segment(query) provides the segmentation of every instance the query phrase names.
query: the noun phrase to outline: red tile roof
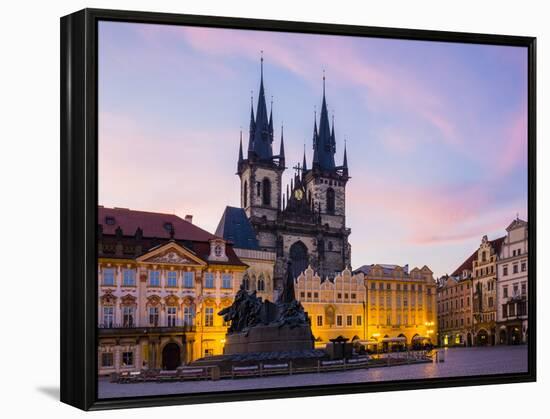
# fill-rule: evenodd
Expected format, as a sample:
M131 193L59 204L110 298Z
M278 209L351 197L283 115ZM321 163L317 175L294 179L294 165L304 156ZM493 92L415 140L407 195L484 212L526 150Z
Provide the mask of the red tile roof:
M103 234L114 235L119 226L122 230L123 235L128 236L134 235L139 226L143 232L143 237L170 239L170 233L166 226L167 222L172 224L174 231L174 238L178 240L201 241L207 241L218 237L181 218L173 214L168 214L133 210L122 208L109 208L98 206L98 224L102 225L103 229ZM112 224L108 224L106 219L110 217L113 219Z

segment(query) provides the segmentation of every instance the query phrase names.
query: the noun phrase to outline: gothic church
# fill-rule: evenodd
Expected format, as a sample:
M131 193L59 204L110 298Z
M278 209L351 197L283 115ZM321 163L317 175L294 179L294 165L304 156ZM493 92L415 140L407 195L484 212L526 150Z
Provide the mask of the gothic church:
M237 173L240 179L241 207L256 236L255 244L259 250L276 252L274 272L274 286L279 288L286 273L287 262L292 261L293 274L295 278L310 265L323 278L332 278L351 264L351 249L348 240L351 230L346 227L345 206L345 191L349 176L346 150L344 149L343 165L339 166L335 164L336 141L333 121L330 127L325 94L325 81L323 76L323 93L319 125L315 117L313 132L313 157L310 169L307 164L305 150L302 163L295 166L290 183L283 192L282 173L287 170L282 127L279 154L273 154L273 117L271 109L268 116L264 89L262 57L260 85L256 114L251 104L249 134L247 152L243 154L242 132L238 156Z

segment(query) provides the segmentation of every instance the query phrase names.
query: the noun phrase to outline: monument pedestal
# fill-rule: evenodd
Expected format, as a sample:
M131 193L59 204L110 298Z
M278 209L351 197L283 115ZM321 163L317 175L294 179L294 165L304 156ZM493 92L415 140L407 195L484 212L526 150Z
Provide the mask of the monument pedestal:
M270 352L305 351L314 349L314 342L310 326L306 324L292 327L288 325L279 326L275 324L270 324L266 325L258 325L246 331L227 334L224 349L224 355L243 354L247 353Z

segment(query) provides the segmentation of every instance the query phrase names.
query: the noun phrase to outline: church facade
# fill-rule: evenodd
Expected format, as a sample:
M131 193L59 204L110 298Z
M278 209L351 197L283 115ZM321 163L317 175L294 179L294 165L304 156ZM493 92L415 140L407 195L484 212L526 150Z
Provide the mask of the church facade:
M287 171L283 131L281 126L279 153L274 155L273 149L274 135L272 110L268 114L265 97L262 59L262 67L259 94L256 112L251 104L250 124L247 150L243 152L242 133L238 158L237 171L240 181L240 204L255 233L261 250L275 253L274 286L279 289L285 276L288 262L292 262L293 275L295 279L309 266L323 278L331 278L351 265L351 249L348 239L351 231L346 225L346 184L350 178L347 163L346 149L342 165L335 165L336 141L334 123L329 121L325 91L325 81L323 76L323 93L319 125L315 117L312 140L313 152L311 167L308 167L305 151L301 164L297 162L289 185L283 188L283 172Z

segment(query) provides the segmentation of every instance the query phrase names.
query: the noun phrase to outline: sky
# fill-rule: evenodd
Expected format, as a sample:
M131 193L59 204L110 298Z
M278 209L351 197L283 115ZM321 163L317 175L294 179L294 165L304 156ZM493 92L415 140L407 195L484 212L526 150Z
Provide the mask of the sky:
M323 70L326 77L326 96L329 112L334 115L336 139L336 165L342 164L344 141L347 145L350 179L346 188L347 224L351 229L352 267L380 263L430 267L436 276L452 272L476 249L485 234L491 239L504 235L506 226L517 216L527 221L527 48L516 47L192 27L115 22L99 22L99 121L99 205L194 216L194 223L213 233L226 205L240 206L239 180L236 174L240 129L247 148L251 93L256 107L260 77L260 50L264 58L264 82L269 109L272 100L275 131L274 154L278 153L283 124L287 167L301 162L305 145L308 164L311 164L314 112L321 107ZM286 169L285 184L289 181L292 170Z

